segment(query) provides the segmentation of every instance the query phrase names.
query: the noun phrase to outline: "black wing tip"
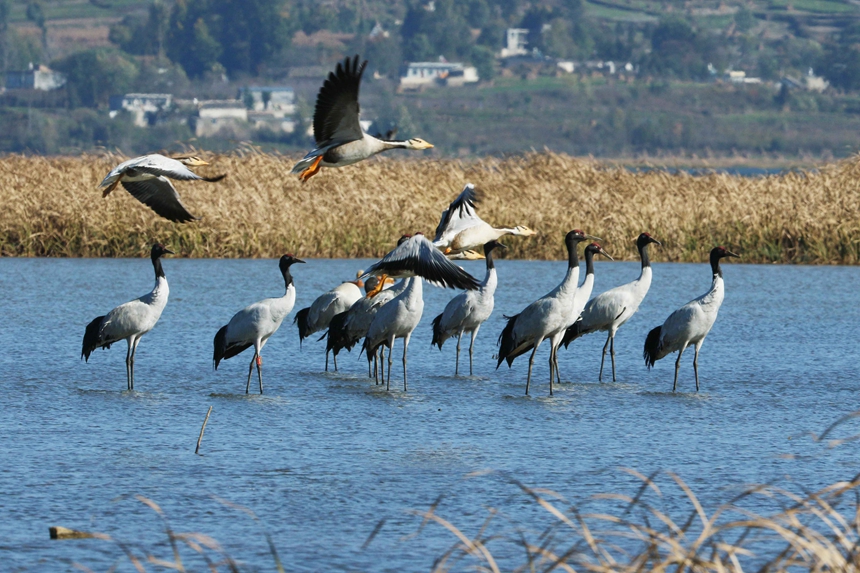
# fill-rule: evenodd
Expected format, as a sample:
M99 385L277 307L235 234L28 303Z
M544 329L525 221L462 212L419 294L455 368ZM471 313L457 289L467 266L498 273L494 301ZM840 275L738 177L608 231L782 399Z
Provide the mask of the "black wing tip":
M662 325L652 329L648 334L645 341L643 353L643 357L645 361L646 367L650 370L658 359L657 355L659 351Z
M515 348L515 342L513 338L513 330L517 319L520 315L519 314L512 316L503 316L508 321L498 339L499 353L498 355L497 370L503 361L507 361L510 368L514 358L510 356Z
M82 344L82 352L81 357L87 362L92 352L100 346L99 342L99 338L102 321L104 320L105 316L99 316L94 319L86 326Z
M562 344L563 344L566 350L572 342L585 334L581 327L581 320L576 322L572 325L566 329L565 333L562 340Z

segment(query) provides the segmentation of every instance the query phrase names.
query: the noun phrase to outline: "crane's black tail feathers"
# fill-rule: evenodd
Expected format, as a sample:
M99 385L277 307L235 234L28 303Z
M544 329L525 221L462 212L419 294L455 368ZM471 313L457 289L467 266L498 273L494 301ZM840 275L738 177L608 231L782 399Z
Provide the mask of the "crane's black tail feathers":
M310 307L299 310L296 314L293 323L298 325L300 340L300 347L302 342L302 341L310 335L310 329L307 318L309 313Z
M660 343L662 326L659 326L652 329L648 334L645 341L643 355L647 368L649 369L654 366L655 362L659 359L658 354L660 347Z
M431 347L435 345L441 350L444 342L443 333L441 329L441 321L443 314L440 314L434 318L432 322L433 336L431 343Z
M219 329L214 338L214 351L213 353L214 369L217 370L221 360L224 359L227 347L226 335L228 326L226 325Z
M100 346L99 341L101 326L104 316L99 316L92 320L86 327L82 345L82 353L81 357L87 362L92 352ZM108 344L103 346L108 349L111 345Z
M563 337L562 342L565 348L568 348L569 344L578 338L587 333L581 329L582 320L580 319L572 325L566 329L565 333Z
M348 310L333 316L326 333L319 339L326 338L326 352L333 351L335 356L339 353L339 351L345 348L350 352L357 340L350 340L346 327L346 321L348 317Z
M513 332L516 321L520 314L512 316L503 316L508 321L506 325L499 337L498 341L499 349L497 367L498 368L504 360L508 361L509 368L516 356L511 356L516 347L516 343L513 336Z

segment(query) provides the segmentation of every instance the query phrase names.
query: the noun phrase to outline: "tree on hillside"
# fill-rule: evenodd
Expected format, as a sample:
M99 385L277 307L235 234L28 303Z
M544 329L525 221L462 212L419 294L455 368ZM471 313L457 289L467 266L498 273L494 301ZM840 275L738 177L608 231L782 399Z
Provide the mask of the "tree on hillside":
M167 41L167 54L172 60L181 64L189 76L196 77L212 69L218 62L230 73L254 74L262 63L284 47L289 39L289 28L281 12L282 0L197 0L193 2L178 0L171 15Z
M127 16L120 22L110 27L109 40L129 54L142 55L156 55L163 57L165 53L165 42L170 20L170 7L162 0L153 0L149 7L148 14L146 20L133 16Z
M66 86L70 107L94 107L108 105L110 95L127 91L133 85L138 73L137 64L118 50L110 48L97 48L73 54L52 63L52 67L66 74L67 80Z
M470 28L464 13L468 6L454 0L436 0L426 2L420 1L413 1L408 10L400 31L404 42L404 56L411 61L434 59L440 55L450 59L460 59L468 57L474 44Z
M860 89L860 23L855 23L844 28L836 39L825 45L823 53L819 61L819 69L831 84L842 89L853 90Z

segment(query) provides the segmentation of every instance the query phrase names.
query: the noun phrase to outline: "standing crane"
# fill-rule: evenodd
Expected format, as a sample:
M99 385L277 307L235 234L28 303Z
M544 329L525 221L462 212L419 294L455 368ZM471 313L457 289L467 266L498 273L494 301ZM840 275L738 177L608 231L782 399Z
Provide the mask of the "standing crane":
M713 326L724 297L724 283L719 261L724 257L740 257L720 246L712 249L710 253L710 262L712 274L712 285L706 293L691 301L672 313L662 325L651 330L646 337L643 355L648 369L654 366L655 362L678 350L678 355L675 365L673 393L676 389L681 358L688 345L693 344L696 350L693 363L697 393L699 389L698 367L697 363L699 352L705 338Z
M568 328L565 333L562 342L566 349L575 339L593 332L604 331L608 333L606 342L603 348L599 377L601 383L607 347L611 350L612 380L616 382L616 372L614 340L617 330L635 314L648 291L652 280L652 271L647 247L651 244L662 245L647 232L639 235L636 242L641 262L641 271L639 277L633 281L606 291L589 301L583 310L581 319Z
M473 376L473 349L475 340L481 325L488 319L492 312L494 305L494 294L498 281L492 253L497 247L506 248L503 244L493 240L484 244L483 250L486 261L486 275L479 289L464 292L451 299L442 313L433 320L433 336L431 345L437 345L441 352L444 342L455 334L457 338L455 369L455 376L459 376L459 359L461 347L461 340L464 333L471 333L471 340L469 350L469 374Z
M393 346L397 337L404 340L403 362L404 376L404 391L408 389L407 378L407 355L409 340L423 313L423 278L432 284L456 288L475 290L481 287L476 279L452 263L428 240L418 232L415 236L404 235L396 247L378 262L371 266L365 274L377 276L382 280L387 277L408 279L402 292L378 310L369 327L363 348L369 357L374 355L382 345L389 347L387 390L390 386Z
M82 357L87 362L92 352L98 348L109 349L112 344L125 339L128 347L126 360L127 374L127 390L134 390L134 360L137 346L141 337L152 329L159 319L167 303L169 295L169 286L161 264L161 256L174 253L161 244L154 244L151 249L150 256L155 273L155 285L151 292L141 297L116 307L107 314L93 319L86 327L82 345Z
M558 286L543 297L532 303L518 314L507 318L508 322L498 339L499 349L497 368L506 360L510 367L515 358L531 349L527 379L526 395L528 395L535 354L543 341L564 330L573 321L569 318L572 312L579 279L579 264L577 252L577 243L590 239L597 239L576 228L565 235L565 244L568 254L568 268L564 278ZM550 393L552 396L552 382L554 363L554 349L550 351Z
M316 298L310 306L298 311L293 322L297 324L300 338L300 342L315 333L326 329L334 316L349 309L362 295L359 285L360 279L353 281L346 281ZM328 371L329 350L327 348L326 353L325 371ZM334 367L337 372L336 353L334 359Z
M284 319L293 309L296 297L296 291L290 268L293 264L306 262L286 253L279 261L279 268L285 283L285 294L277 298L268 298L252 304L237 312L226 325L215 334L213 360L216 371L221 361L237 355L253 345L255 350L250 363L245 393L248 394L253 370L256 363L259 382L260 394L263 394L263 387L261 369L262 362L261 351L266 342L279 328Z

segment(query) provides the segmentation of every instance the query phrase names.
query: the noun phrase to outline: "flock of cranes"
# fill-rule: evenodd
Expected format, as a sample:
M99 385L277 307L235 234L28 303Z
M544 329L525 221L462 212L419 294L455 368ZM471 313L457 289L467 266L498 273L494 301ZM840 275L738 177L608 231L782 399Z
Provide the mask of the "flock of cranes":
M492 315L498 279L493 252L506 247L498 241L505 235L530 236L536 233L527 227L495 228L476 214L481 195L469 183L443 213L432 242L421 233L401 236L396 247L371 267L318 297L309 307L298 311L294 319L301 341L319 332L326 341L326 371L331 353L336 371L338 352L354 348L360 341L368 362L368 376L390 388L395 340L403 339L403 391L408 389L408 350L410 340L424 313L423 282L461 290L432 321L433 343L441 350L446 340L457 337L454 375L458 375L462 335L470 334L469 373L473 375L473 345L483 323ZM611 356L613 382L616 378L614 338L617 330L635 314L650 288L652 273L647 247L661 243L645 232L636 239L642 270L635 280L591 298L594 281L594 257L600 255L612 259L599 243L599 239L574 228L563 238L569 256L566 273L557 287L508 318L498 340L498 368L504 361L510 366L517 357L530 351L525 393L529 393L535 356L544 341L549 341L549 394L553 393L553 380L560 382L557 351L587 333L602 331L608 332L601 359L600 382L608 346ZM390 148L425 149L433 146L420 139L400 141L378 139L363 132L359 124L358 90L365 65L356 57L340 63L319 91L314 116L316 147L292 168L306 182L323 167L339 167L355 163ZM262 395L262 349L293 309L297 297L291 266L305 262L288 253L278 261L286 292L280 297L263 299L240 310L215 334L213 356L215 370L224 361L254 346L246 386L248 394L255 364ZM101 184L105 197L120 184L159 215L179 223L195 219L183 205L170 179L217 182L226 176L201 177L188 168L207 164L193 155L174 158L151 154L124 162L112 170ZM167 303L169 288L160 258L173 252L158 243L150 251L156 279L153 291L92 320L85 329L81 357L88 361L93 351L126 340L127 389L134 389L134 356L141 337L155 326ZM739 256L717 246L710 253L712 281L709 291L672 313L664 323L649 332L644 343L644 358L648 368L667 355L678 351L673 388L675 392L682 353L691 343L695 347L694 370L698 392L698 352L713 325L725 294L720 259ZM479 282L450 259L486 259L486 276ZM584 249L586 276L580 285L579 243L591 241Z

